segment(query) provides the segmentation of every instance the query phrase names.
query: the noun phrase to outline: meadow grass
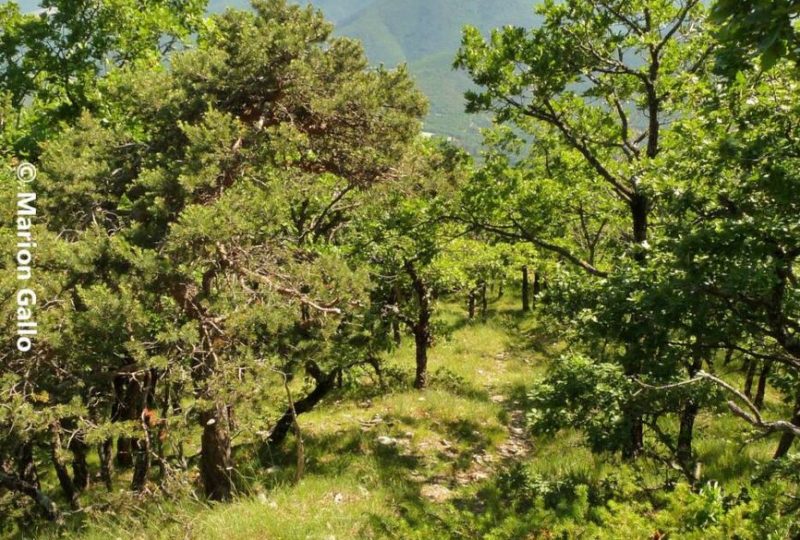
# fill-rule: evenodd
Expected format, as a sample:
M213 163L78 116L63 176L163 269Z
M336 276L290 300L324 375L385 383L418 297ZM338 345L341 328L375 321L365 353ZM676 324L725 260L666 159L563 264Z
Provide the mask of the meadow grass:
M454 303L441 306L439 321L445 332L430 353L431 385L424 391L413 390L408 383L413 369L413 350L410 338L384 359L387 372L401 374L384 387L364 374L361 387L339 390L315 410L300 417L306 464L303 480L294 482L296 440L291 435L283 447L275 449L267 473L246 449L236 454L244 487L234 502L212 506L189 494L197 482L179 487L172 498L139 498L125 491L125 474L116 479L121 490L105 497L117 512L92 511L91 500L86 518L75 518L65 531L41 530L37 537L101 539L117 538L126 539L345 539L390 537L385 525L408 519L409 507L428 520L445 520L454 510L444 500L463 505L484 498L475 511L492 504L483 485L510 463L501 450L511 439L509 425L514 415L525 410L528 390L545 374L548 363L563 347L544 332L534 316L520 314L514 298L501 298L492 303L488 316L467 320L463 307ZM731 488L748 484L758 464L769 458L775 438L753 442L742 436L742 422L723 410L702 412L697 421L696 449L706 477ZM530 474L557 479L570 478L597 485L623 466L618 457L590 452L579 432L566 429L554 437L528 437L525 455L515 458ZM658 486L664 477L658 465L643 463L634 471L639 484ZM767 395L767 414L786 414L776 394ZM425 494L432 486L445 495L440 501Z

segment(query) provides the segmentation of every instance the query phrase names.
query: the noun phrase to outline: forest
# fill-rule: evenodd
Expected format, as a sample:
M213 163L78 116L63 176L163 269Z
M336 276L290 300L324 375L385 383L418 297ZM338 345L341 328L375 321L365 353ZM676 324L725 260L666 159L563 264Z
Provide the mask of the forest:
M471 88L453 105L490 122L477 152L424 130L429 101L406 65L372 64L360 41L339 35L318 7L281 0L252 0L252 8L209 12L206 0L42 0L34 13L11 1L0 5L0 300L0 538L163 539L800 539L800 280L800 0L529 0L532 26L506 25L488 32L466 24L447 62Z

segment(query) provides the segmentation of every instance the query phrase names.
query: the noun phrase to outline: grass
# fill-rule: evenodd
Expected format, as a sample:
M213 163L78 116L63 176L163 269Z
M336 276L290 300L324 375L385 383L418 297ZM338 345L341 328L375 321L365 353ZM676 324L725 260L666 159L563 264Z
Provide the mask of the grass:
M567 430L552 438L532 438L521 455L508 459L507 450L516 443L509 426L524 411L527 391L545 372L548 362L561 348L538 327L535 317L521 315L514 299L504 298L494 301L486 318L466 319L462 305L442 305L439 320L446 332L430 353L431 385L424 391L415 391L407 384L413 369L413 348L408 339L386 359L388 373L399 373L406 382L382 390L374 380L359 389L342 390L300 418L306 457L305 477L295 484L295 441L292 436L272 457L272 466L265 472L245 450L236 454L246 489L230 504L210 505L191 495L197 480L191 477L172 487L168 496L137 497L123 489L127 478L118 478L120 492L99 495L95 506L86 500L87 516L76 516L66 531L38 530L36 538L133 539L336 539L402 537L402 533L390 533L398 522L416 531L438 521L445 522L460 507L472 508L467 514L479 513L492 504L502 506L502 494L492 487L498 473L513 461L519 461L530 475L553 479L575 479L598 486L624 468L617 457L592 454L583 444L581 433ZM726 412L704 411L698 419L696 450L705 467L703 476L731 489L748 484L757 464L770 458L775 438L744 444L741 422ZM662 484L663 469L645 464L627 472L642 486ZM776 416L786 412L774 393L768 395L768 406ZM445 536L443 528L429 537Z

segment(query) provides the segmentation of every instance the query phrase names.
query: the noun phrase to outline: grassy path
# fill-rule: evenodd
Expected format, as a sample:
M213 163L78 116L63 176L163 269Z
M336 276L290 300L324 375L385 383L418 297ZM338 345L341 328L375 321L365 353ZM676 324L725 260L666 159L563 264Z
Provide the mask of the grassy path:
M467 498L472 486L490 477L507 461L525 456L531 449L522 429L524 389L541 370L545 358L532 350L513 308L508 306L485 320L466 321L460 307L450 307L443 312L442 321L450 330L431 352L431 388L421 392L408 387L407 381L413 367L413 352L409 339L387 359L387 393L375 380L327 399L317 410L301 417L307 460L305 477L297 486L291 481L294 471L294 442L291 438L276 456L267 478L230 505L208 506L193 499L180 499L155 507L143 501L138 513L128 495L120 495L120 504L131 505L131 518L100 524L83 533L82 538L169 538L242 540L261 539L346 539L384 537L381 522L395 518L407 508ZM243 466L240 474L255 478L259 471ZM402 375L407 383L401 384L391 376Z

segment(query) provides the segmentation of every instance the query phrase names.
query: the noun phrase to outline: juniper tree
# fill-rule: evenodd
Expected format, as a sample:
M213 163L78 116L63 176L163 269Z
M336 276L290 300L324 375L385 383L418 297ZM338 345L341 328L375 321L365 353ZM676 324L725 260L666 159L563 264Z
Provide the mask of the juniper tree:
M103 477L109 478L110 439L133 440L135 490L145 485L152 462L180 464L179 455L163 455L159 434L174 438L176 449L193 431L185 418L201 428L199 466L205 491L211 499L227 499L233 488L232 436L238 408L247 422L237 428L254 440L270 419L258 409L276 398L268 382L275 371L335 374L369 355L368 325L362 323L368 277L348 261L342 246L352 210L372 187L388 178L418 132L426 104L404 70L370 69L358 43L331 35L332 26L317 11L277 0L255 2L253 13L230 11L203 24L194 49L171 55L168 63L131 62L109 71L95 83L105 96L99 107L89 107L62 134L53 134L41 149L39 189L51 233L58 236L61 287L49 299L46 324L54 331L43 336L36 353L59 359L58 370L32 377L33 394L54 387L53 399L42 405L48 417L100 448ZM81 459L70 458L52 444L60 469ZM56 376L86 388L47 383L47 377Z

